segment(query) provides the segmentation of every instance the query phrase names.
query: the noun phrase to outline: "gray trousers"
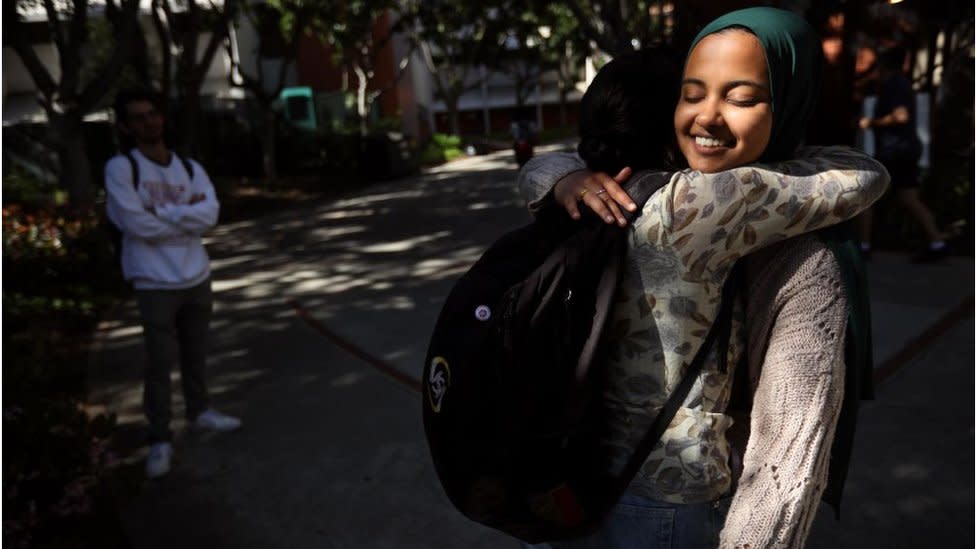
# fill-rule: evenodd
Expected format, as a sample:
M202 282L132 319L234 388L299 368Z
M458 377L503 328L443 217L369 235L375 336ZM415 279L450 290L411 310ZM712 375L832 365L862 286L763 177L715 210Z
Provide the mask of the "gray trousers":
M149 425L149 443L170 441L173 436L169 426L172 417L171 406L171 367L178 357L181 371L182 388L186 404L186 417L191 421L209 407L209 397L205 382L205 370L209 325L213 307L210 278L191 288L175 290L136 290L135 294L140 313L148 359L145 371L144 400L144 409Z

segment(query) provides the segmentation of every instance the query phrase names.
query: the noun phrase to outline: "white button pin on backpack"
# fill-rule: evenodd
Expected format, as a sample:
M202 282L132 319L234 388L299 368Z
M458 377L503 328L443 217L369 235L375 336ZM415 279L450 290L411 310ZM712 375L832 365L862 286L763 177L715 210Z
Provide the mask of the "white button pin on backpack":
M479 305L475 310L475 316L478 320L483 322L489 320L492 314L490 308L485 305Z

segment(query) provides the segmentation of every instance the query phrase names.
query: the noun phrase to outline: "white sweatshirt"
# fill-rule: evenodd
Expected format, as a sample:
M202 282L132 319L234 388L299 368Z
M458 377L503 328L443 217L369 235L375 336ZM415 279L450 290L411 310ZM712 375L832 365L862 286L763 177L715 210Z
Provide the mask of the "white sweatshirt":
M219 206L212 183L203 168L192 159L193 175L191 179L182 161L174 153L168 166L157 164L135 149L131 153L139 167L139 185L133 186L131 163L121 154L107 161L105 172L108 217L123 232L121 261L125 279L133 283L135 289L179 289L192 287L204 281L210 274L209 259L200 237L217 223ZM190 205L190 198L197 194L205 195L205 200Z

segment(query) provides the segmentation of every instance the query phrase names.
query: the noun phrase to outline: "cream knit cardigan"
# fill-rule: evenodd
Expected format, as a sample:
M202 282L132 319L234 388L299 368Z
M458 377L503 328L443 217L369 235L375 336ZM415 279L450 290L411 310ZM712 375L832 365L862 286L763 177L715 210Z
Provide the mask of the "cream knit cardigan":
M746 312L748 335L747 358L754 394L749 437L743 460L743 470L720 539L720 548L750 549L801 548L805 542L826 482L831 445L843 396L844 340L847 316L847 301L838 264L832 254L816 236L802 235L772 246L746 258Z

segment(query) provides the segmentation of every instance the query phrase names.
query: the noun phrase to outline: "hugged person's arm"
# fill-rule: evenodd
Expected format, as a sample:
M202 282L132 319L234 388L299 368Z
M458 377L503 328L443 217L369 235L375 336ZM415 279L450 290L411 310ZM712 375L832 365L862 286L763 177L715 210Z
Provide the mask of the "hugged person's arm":
M562 152L555 152L533 157L523 166L518 175L518 190L531 211L535 212L540 209L545 199L552 199L551 192L556 183L571 173L587 169L584 162L576 153Z
M720 281L738 258L778 241L839 223L852 218L875 202L888 187L889 175L882 165L867 155L846 147L805 148L800 158L772 165L756 164L710 174L693 171L680 172L674 175L668 187L657 196L659 221L650 226L648 237L653 243L676 248L691 277Z
M617 223L622 226L627 223L620 208L635 212L636 206L630 196L623 190L622 185L631 175L631 169L625 168L616 175L590 171L580 156L575 153L558 152L534 157L519 172L518 182L519 190L533 215L547 205L557 204L563 207L573 219L580 219L579 203L583 203L608 223Z

